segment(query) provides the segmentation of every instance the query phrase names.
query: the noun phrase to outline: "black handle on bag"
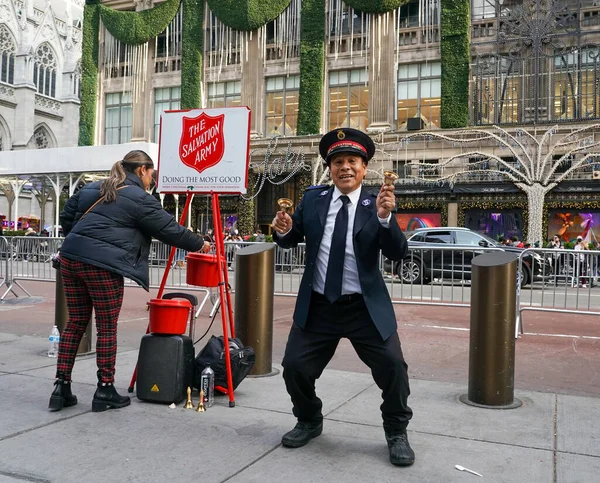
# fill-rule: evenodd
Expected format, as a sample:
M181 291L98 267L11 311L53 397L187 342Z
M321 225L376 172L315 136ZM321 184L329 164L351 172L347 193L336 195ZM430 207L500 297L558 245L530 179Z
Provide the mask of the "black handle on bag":
M191 294L184 293L178 292L172 292L174 293L170 293L163 295L162 299L169 299L182 298L186 299L191 303L194 308L198 305L198 300L196 296Z

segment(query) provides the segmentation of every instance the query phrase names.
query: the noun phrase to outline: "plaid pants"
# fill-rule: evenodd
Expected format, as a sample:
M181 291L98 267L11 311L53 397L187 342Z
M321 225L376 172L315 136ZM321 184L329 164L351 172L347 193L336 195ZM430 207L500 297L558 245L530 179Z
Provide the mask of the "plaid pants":
M92 308L95 312L97 335L96 349L98 382L114 382L117 341L117 323L122 304L124 288L124 281L122 276L110 271L81 262L61 257L61 272L69 318L66 328L62 332L60 339L57 366L57 377L62 376L66 381L71 381L71 374L78 348L92 315Z

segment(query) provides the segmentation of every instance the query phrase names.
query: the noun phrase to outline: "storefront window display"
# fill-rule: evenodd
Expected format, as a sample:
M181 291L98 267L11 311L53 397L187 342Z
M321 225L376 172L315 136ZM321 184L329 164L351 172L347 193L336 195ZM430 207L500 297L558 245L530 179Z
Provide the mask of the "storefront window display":
M465 227L486 235L496 240L500 237L509 238L516 236L519 240L523 240L523 221L522 210L515 209L513 210L467 210L465 214Z

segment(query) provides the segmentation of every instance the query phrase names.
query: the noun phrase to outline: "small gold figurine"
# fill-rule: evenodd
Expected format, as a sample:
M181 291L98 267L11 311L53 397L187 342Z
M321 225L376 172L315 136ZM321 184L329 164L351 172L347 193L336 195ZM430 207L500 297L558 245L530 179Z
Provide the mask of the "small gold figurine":
M205 412L206 410L203 400L204 400L204 392L205 391L201 390L199 396L199 402L197 408L194 410L197 412Z
M293 201L291 199L285 198L282 198L278 199L278 204L281 210L282 211L286 213L293 205Z
M391 171L384 171L383 176L384 174L384 183L387 185L393 185L398 178L398 176L395 172Z
M184 406L184 409L194 409L194 406L191 397L191 387L188 386L187 391L187 400Z

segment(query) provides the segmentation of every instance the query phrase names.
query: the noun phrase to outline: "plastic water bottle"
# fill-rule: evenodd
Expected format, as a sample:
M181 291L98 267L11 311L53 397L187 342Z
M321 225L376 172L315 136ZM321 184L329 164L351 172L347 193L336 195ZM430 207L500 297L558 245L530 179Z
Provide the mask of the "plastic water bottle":
M49 342L48 357L55 358L57 357L59 348L60 334L58 329L56 325L54 325L48 338Z
M206 365L205 369L201 372L201 383L200 387L204 394L204 403L206 407L211 407L214 402L214 382L215 374L210 365Z

